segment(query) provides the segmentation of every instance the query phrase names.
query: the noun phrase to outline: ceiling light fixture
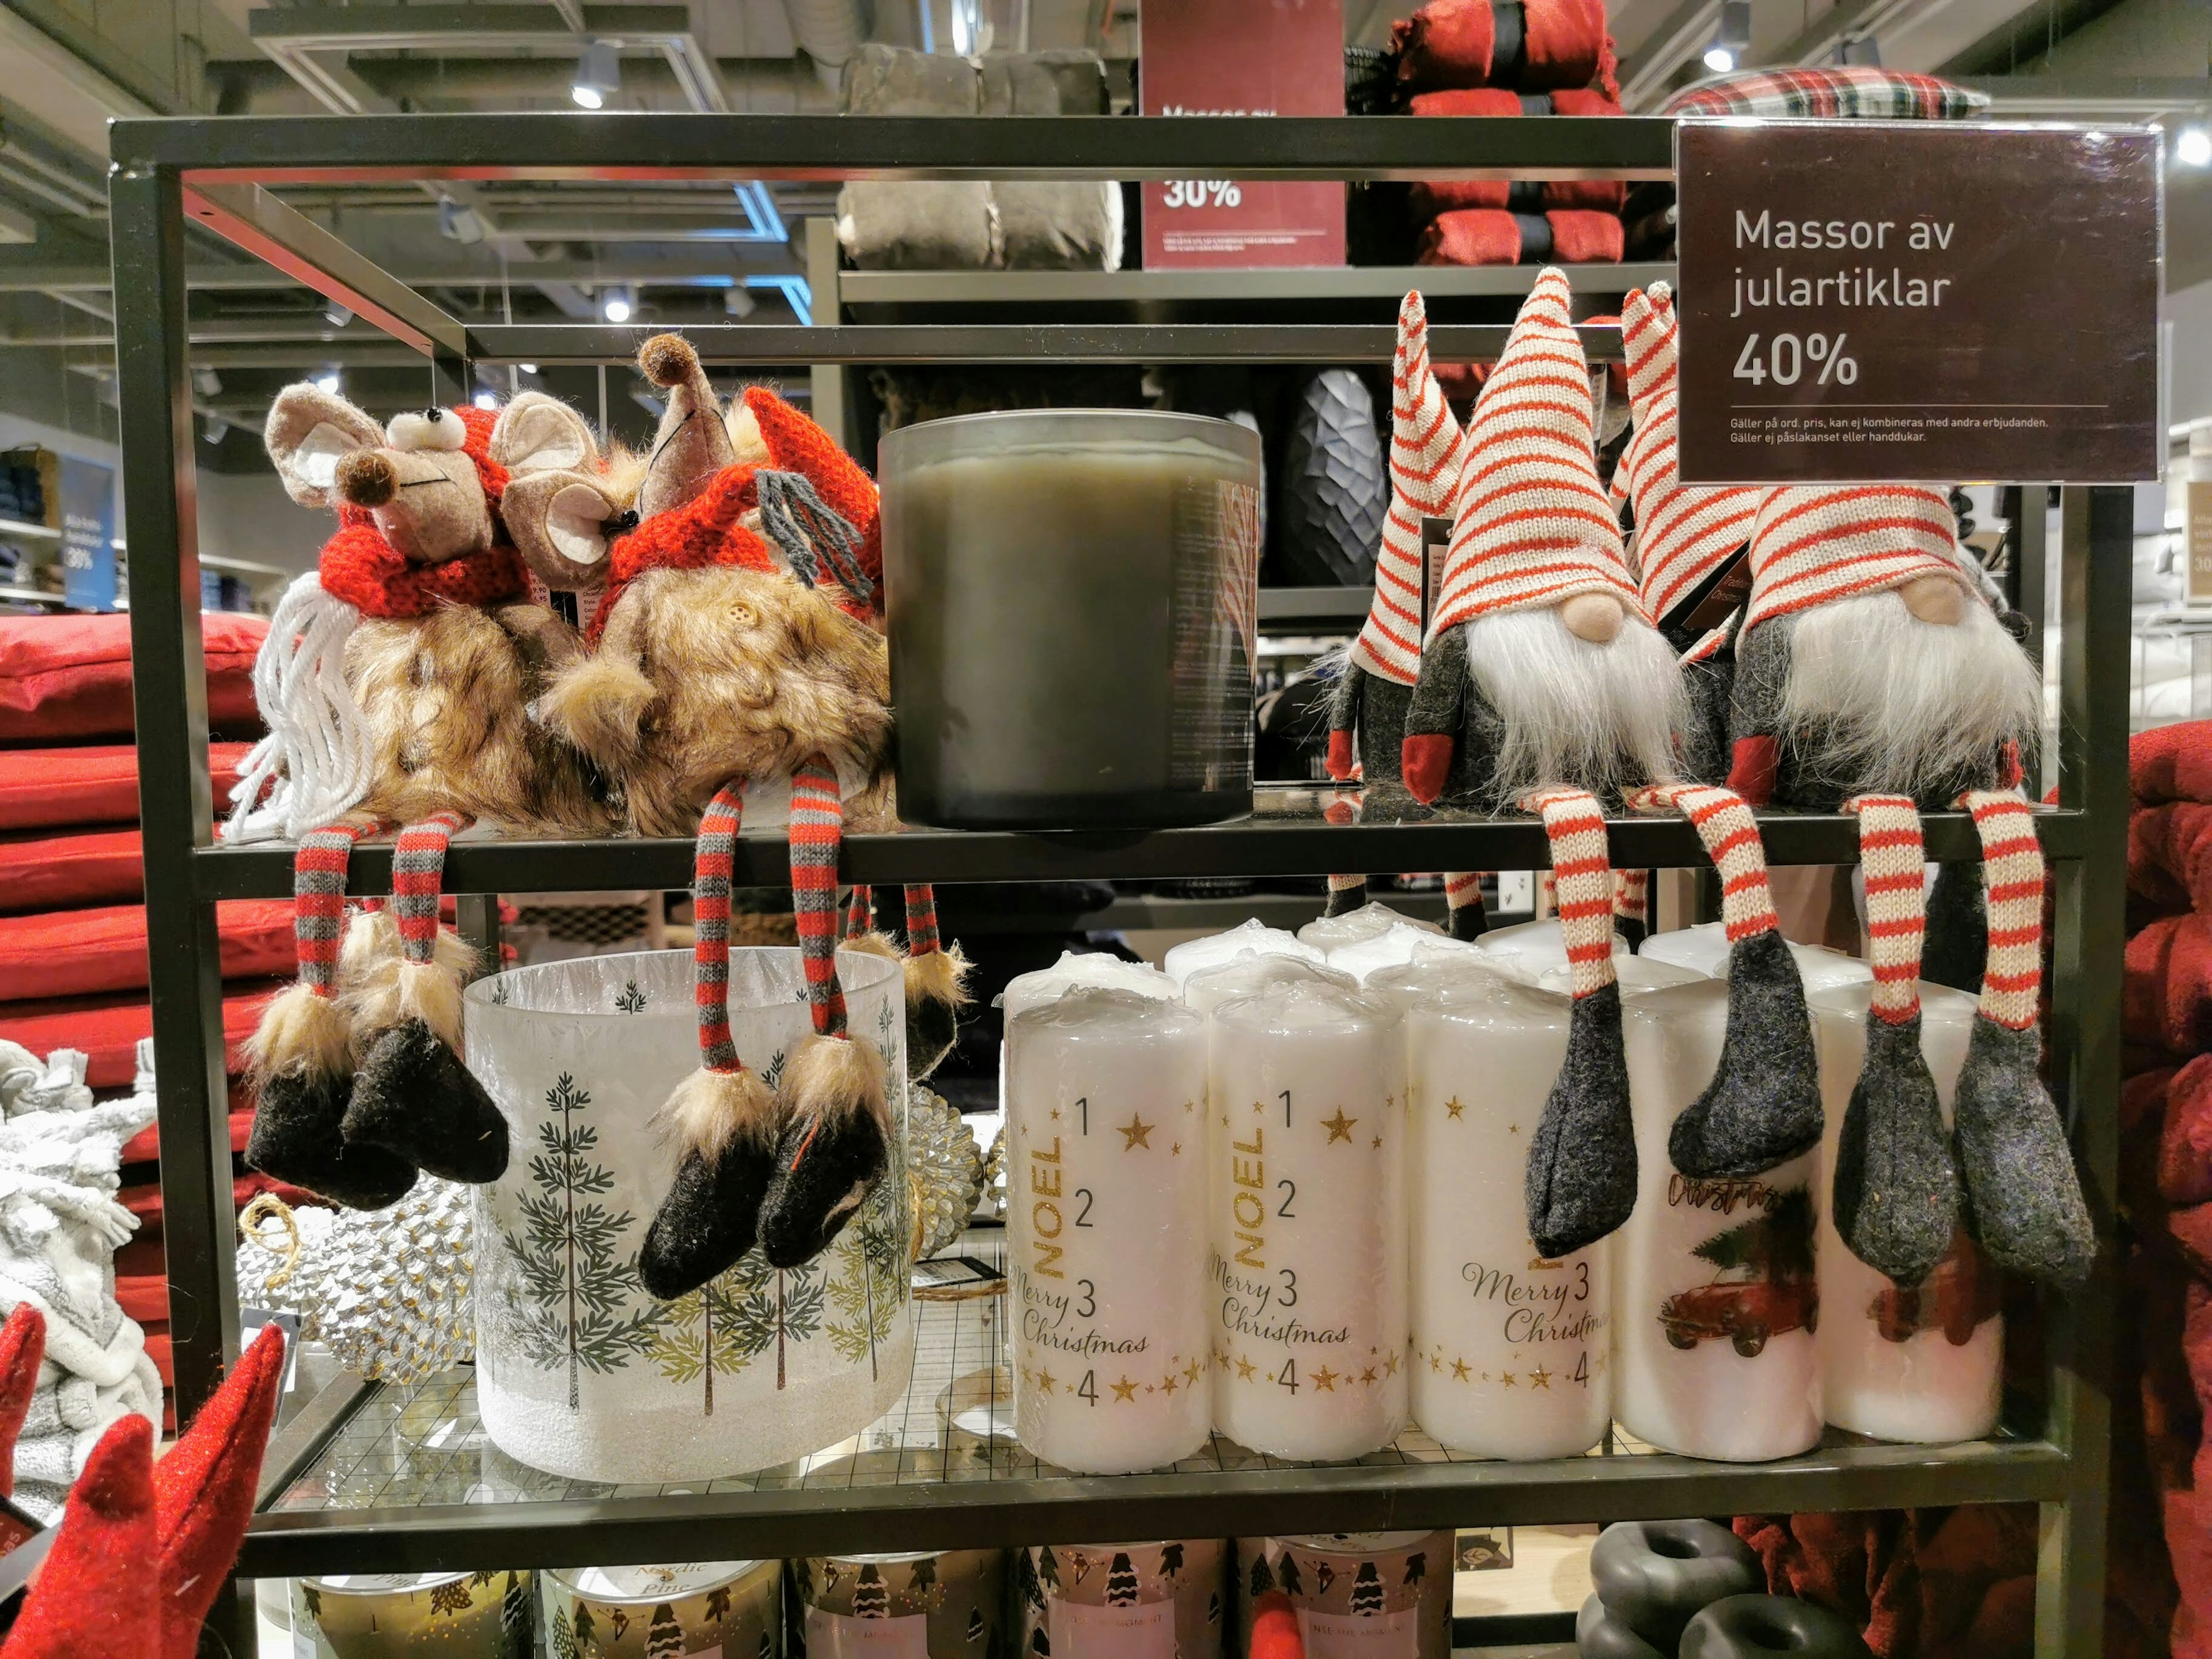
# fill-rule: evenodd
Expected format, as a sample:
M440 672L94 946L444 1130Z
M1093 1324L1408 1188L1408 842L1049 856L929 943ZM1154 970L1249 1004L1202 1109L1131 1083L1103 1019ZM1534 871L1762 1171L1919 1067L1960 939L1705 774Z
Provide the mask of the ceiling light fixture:
M803 325L812 325L811 290L808 281L803 275L779 274L752 274L744 278L744 287L753 289L771 289L781 293L793 311L796 321Z
M222 382L217 372L210 368L201 368L192 371L191 379L195 391L203 398L210 399L219 395L222 389Z
M605 290L601 300L602 315L606 322L617 325L627 323L631 319L635 310L634 295L627 286L611 288Z
M573 103L584 109L596 111L604 107L609 97L619 90L621 81L620 60L613 43L597 40L587 41L580 57L570 89Z
M474 406L481 410L490 410L497 409L499 401L496 392L489 389L477 391L473 398Z
M484 222L473 210L449 198L441 198L438 207L438 221L441 235L465 246L482 242L485 234Z
M313 383L319 391L330 395L335 395L339 390L341 381L340 372L335 368L329 368L315 377Z
M343 329L353 319L354 313L348 307L333 301L326 303L322 314L329 326L334 329Z
M1703 64L1714 74L1726 74L1733 71L1750 46L1751 22L1750 0L1723 0L1720 19L1713 39L1703 53Z
M789 240L789 232L775 204L771 192L763 182L756 180L737 182L732 187L736 198L746 214L747 229L731 239L735 240L787 243Z
M750 316L757 308L757 303L745 287L733 284L724 290L724 303L726 313L731 317L741 319Z
M2174 159L2182 165L2195 167L2212 167L2212 132L2202 125L2194 125L2182 129L2175 139Z
M205 417L204 441L211 446L220 445L227 436L230 429L228 421L219 416L210 415Z

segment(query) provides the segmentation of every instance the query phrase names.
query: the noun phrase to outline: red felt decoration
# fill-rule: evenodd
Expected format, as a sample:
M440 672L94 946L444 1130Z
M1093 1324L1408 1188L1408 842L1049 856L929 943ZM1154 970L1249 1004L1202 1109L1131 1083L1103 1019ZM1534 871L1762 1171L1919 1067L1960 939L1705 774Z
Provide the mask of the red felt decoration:
M0 1496L11 1495L15 1447L32 1401L44 1352L45 1325L42 1313L35 1304L27 1301L19 1303L0 1328Z
M27 1591L24 1607L0 1652L0 1659L161 1659L161 1623L158 1604L148 1595L148 1565L156 1558L151 1425L134 1413L120 1419L100 1438L69 1498L58 1537Z
M74 739L130 738L134 729L128 616L102 615L0 618L0 744L50 744ZM268 627L264 618L211 611L200 617L206 663L209 720L216 727L256 725L258 720L252 684L252 665Z
M284 1366L285 1342L280 1328L265 1327L153 1474L161 1596L161 1659L192 1659L200 1628L234 1560L252 1510L262 1460L271 1427Z
M1279 1589L1263 1592L1255 1601L1253 1627L1247 1659L1304 1659L1304 1646L1299 1617L1287 1594Z
M0 831L42 830L76 826L135 823L139 817L136 748L130 744L106 744L63 748L0 750ZM241 743L216 743L210 745L211 781L216 801L226 802L249 746Z
M141 988L148 984L146 927L143 906L125 905L0 918L0 1002L54 996L71 997ZM293 906L286 900L225 901L217 906L222 969L226 978L280 974L292 966L295 957Z

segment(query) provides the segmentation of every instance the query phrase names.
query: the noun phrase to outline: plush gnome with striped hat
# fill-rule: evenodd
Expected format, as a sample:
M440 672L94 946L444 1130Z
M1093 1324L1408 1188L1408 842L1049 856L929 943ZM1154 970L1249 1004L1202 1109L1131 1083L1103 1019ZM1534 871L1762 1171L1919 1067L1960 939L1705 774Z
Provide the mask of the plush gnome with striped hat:
M1531 1147L1527 1193L1531 1236L1545 1256L1559 1257L1613 1231L1634 1207L1636 1155L1611 938L1616 895L1600 799L1686 815L1722 872L1730 946L1729 1029L1714 1079L1671 1127L1668 1157L1680 1173L1703 1179L1757 1175L1817 1145L1822 1121L1808 1018L1796 969L1775 926L1759 838L1747 806L1726 790L1680 783L1674 742L1684 702L1674 652L1648 621L1596 471L1595 401L1563 272L1548 267L1539 276L1474 409L1443 591L1408 719L1404 774L1416 798L1538 811L1546 823L1574 994L1566 1057Z
M1942 1260L1960 1221L1997 1264L2051 1282L2075 1282L2088 1272L2095 1242L2065 1133L2039 1074L2039 1000L2044 864L2020 778L2040 726L2041 678L1965 563L1944 491L1899 484L1780 489L1763 498L1751 543L1752 585L1739 637L1730 714L1731 785L1753 800L1857 814L1876 986L1866 1059L1844 1123L1833 1197L1839 1233L1857 1255L1903 1284L1917 1283ZM1987 929L1980 1002L1947 1133L1919 1042L1918 977L1926 916L1919 811L1956 807L1971 812L1983 845Z
M742 419L726 421L694 350L675 336L647 341L640 366L670 393L654 453L681 457L664 472L659 459L638 494L639 521L611 543L608 585L590 625L597 652L559 677L546 700L550 714L617 784L629 823L644 836L696 836L695 895L701 1067L677 1088L663 1115L680 1152L673 1185L648 1231L639 1264L647 1288L665 1299L696 1290L757 1243L775 1266L793 1267L823 1249L889 1166L896 1139L881 1059L872 1044L850 1040L836 963L836 862L845 816L888 823L889 664L874 604L881 569L873 486L832 443L811 444L795 411L758 387L748 392ZM727 1017L728 926L738 832L748 812L757 823L787 816L791 878L814 1031L772 1088L736 1052ZM951 1044L963 963L939 947L927 890L916 890L908 903L909 1071L933 1064ZM794 465L775 465L780 441Z
M438 920L443 859L449 837L477 817L552 832L601 833L609 823L576 751L540 725L531 710L551 667L581 650L576 635L546 607L526 603L524 571L500 514L507 487L566 446L523 399L499 416L473 406L402 414L385 428L337 395L302 384L280 392L267 420L266 447L289 494L303 505L337 507L340 522L312 574L297 580L278 607L256 670L256 696L270 734L248 759L225 838L295 837L300 981L272 1001L249 1046L258 1103L248 1164L353 1208L381 1208L405 1194L421 1169L450 1180L484 1183L505 1170L506 1121L459 1059L461 991L471 954ZM398 825L391 907L349 919L345 900L349 851L362 836Z

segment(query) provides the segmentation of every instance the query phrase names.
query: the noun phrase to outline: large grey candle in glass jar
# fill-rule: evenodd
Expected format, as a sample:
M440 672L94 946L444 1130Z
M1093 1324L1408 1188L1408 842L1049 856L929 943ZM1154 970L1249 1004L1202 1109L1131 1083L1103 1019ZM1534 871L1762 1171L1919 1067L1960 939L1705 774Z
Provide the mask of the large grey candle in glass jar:
M899 813L908 822L963 828L1158 827L1219 821L1249 811L1261 467L1257 434L1220 419L1136 410L1024 410L957 417L902 428L885 436L879 452Z

